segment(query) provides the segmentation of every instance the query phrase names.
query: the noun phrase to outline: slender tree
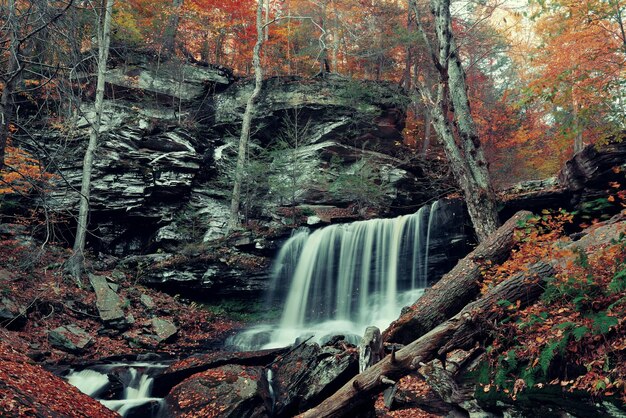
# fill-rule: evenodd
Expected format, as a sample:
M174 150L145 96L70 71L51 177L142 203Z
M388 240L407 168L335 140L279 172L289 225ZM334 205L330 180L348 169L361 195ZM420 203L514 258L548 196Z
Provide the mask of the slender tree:
M256 20L257 38L253 51L253 56L252 63L255 75L255 83L253 91L247 101L242 123L239 144L235 176L231 201L229 228L231 230L238 228L240 224L239 214L241 197L241 190L245 165L246 156L250 134L252 118L256 108L256 101L261 92L263 79L263 72L260 60L260 54L263 43L264 37L263 10L263 1L258 1L257 6Z
M170 56L175 53L176 45L176 35L177 35L180 18L180 11L183 4L183 0L172 0L172 10L169 16L167 24L163 36L163 44L162 51L165 56Z
M482 150L477 129L471 113L464 71L456 42L452 30L452 20L450 12L450 0L430 0L430 6L434 19L434 25L437 43L436 49L427 34L417 2L409 2L416 17L417 28L433 62L438 77L436 98L424 84L416 86L431 114L432 121L439 138L443 145L452 169L463 192L470 216L479 240L483 241L496 230L499 224L497 205L488 170L488 165ZM453 120L448 116L453 108Z
M73 250L73 254L68 261L67 268L81 287L81 276L84 269L84 252L88 223L90 190L94 156L98 141L104 102L104 93L106 70L109 52L111 23L114 0L106 0L104 10L97 11L97 25L96 25L98 48L96 97L95 98L95 117L91 124L89 142L84 156L80 200L77 228Z
M36 4L32 1L26 2L20 6L20 2L14 0L0 1L0 83L2 87L2 92L0 96L0 171L4 169L6 148L10 134L11 126L14 121L16 109L15 98L19 92L19 86L23 73L28 66L34 64L35 58L24 51L30 49L31 54L36 54L42 43L40 39L38 43L36 37L46 31L48 27L64 15L72 4L74 0L69 0L65 6L53 13L47 4ZM27 44L31 48L25 48Z

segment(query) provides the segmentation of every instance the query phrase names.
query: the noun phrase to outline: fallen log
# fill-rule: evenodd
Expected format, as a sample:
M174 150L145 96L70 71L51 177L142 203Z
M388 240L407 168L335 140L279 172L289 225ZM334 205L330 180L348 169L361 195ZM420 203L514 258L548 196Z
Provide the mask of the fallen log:
M506 310L498 307L497 302L503 300L515 304L519 301L520 309L536 301L542 292L542 281L554 272L549 264L541 262L530 267L527 271L518 273L494 288L483 297L465 307L462 311L395 353L394 357L388 354L384 359L353 378L333 395L316 407L307 411L299 416L306 418L340 417L350 415L353 406L361 403L364 398L370 398L400 378L414 371L425 363L435 358L443 358L448 351L458 348L468 349L473 347L477 341L482 341L496 322L507 315Z
M527 211L520 211L512 217L492 235L467 256L458 262L456 266L432 287L428 289L418 301L383 333L384 341L407 344L420 337L457 313L478 296L480 290L481 272L488 263L498 264L504 261L509 255L515 243L514 233L532 214Z

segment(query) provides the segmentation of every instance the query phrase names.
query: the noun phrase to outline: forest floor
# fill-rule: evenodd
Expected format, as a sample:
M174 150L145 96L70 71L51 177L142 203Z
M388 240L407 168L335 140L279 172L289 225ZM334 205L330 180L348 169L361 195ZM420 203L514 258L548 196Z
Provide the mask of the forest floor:
M243 324L203 310L192 304L184 303L179 298L139 285L130 277L117 271L97 271L98 276L103 276L117 287L127 321L121 329L109 326L102 321L96 306L96 294L89 288L89 283L84 283L82 288L64 273L62 264L69 254L66 249L51 244L42 249L30 242L17 239L5 239L0 242L0 259L4 261L4 268L0 268L0 293L3 309L19 311L21 314L9 319L2 317L3 326L0 330L1 337L15 349L44 364L68 363L112 356L137 354L146 352L176 355L195 352L216 346ZM85 330L91 340L84 348L65 351L51 344L50 331L69 325ZM156 318L171 322L176 328L176 334L162 341L152 338L151 321Z

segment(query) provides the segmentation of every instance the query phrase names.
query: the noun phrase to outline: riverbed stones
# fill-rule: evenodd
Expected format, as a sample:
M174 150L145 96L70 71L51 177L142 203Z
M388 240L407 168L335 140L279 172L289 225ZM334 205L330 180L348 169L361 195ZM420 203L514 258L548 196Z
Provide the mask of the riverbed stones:
M263 368L237 365L227 365L196 374L173 388L166 398L169 416L180 416L188 414L195 416L218 416L224 418L238 418L245 417L249 418L266 417L270 416L271 407L269 389Z
M177 327L170 321L165 319L159 318L153 318L151 322L153 332L154 332L156 339L159 343L167 340L174 336L178 331Z
M8 297L4 296L0 298L0 325L8 329L19 329L25 325L26 321L25 310L19 303Z
M64 325L48 332L48 337L49 341L52 346L67 352L78 354L94 343L93 339L89 333L80 327L73 325Z
M100 276L91 274L89 276L90 283L94 290L96 295L96 306L98 310L100 318L105 323L113 325L121 325L126 323L124 312L122 308L122 300L115 291L104 276Z
M140 297L140 301L143 306L147 309L151 310L155 308L156 305L154 301L151 297L147 295L142 293Z

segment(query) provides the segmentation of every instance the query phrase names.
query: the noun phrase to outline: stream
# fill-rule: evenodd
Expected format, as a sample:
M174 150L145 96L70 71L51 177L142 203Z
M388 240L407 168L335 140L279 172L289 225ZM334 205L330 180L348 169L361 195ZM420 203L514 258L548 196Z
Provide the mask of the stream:
M152 384L155 375L167 368L168 364L157 362L119 362L121 363L101 364L94 365L78 370L70 369L64 377L71 384L87 395L99 401L108 408L119 413L123 418L145 418L158 417L163 402L162 398L151 397Z
M226 348L237 351L247 351L288 346L296 342L306 340L323 343L338 335L343 335L345 340L356 345L367 327L373 325L383 329L399 316L403 307L413 304L423 293L430 279L433 243L437 243L440 260L449 263L456 262L451 250L456 241L465 239L461 212L442 202L436 202L431 205L423 207L415 213L391 219L377 219L328 226L312 232L306 228L295 230L290 238L282 247L274 263L270 291L265 297L268 308L283 307L280 323L257 325L226 340ZM150 395L154 377L169 366L163 362L130 362L126 363L100 364L81 369L70 370L64 377L73 385L126 418L158 417L164 400ZM268 368L266 374L270 398L275 402L272 369Z

